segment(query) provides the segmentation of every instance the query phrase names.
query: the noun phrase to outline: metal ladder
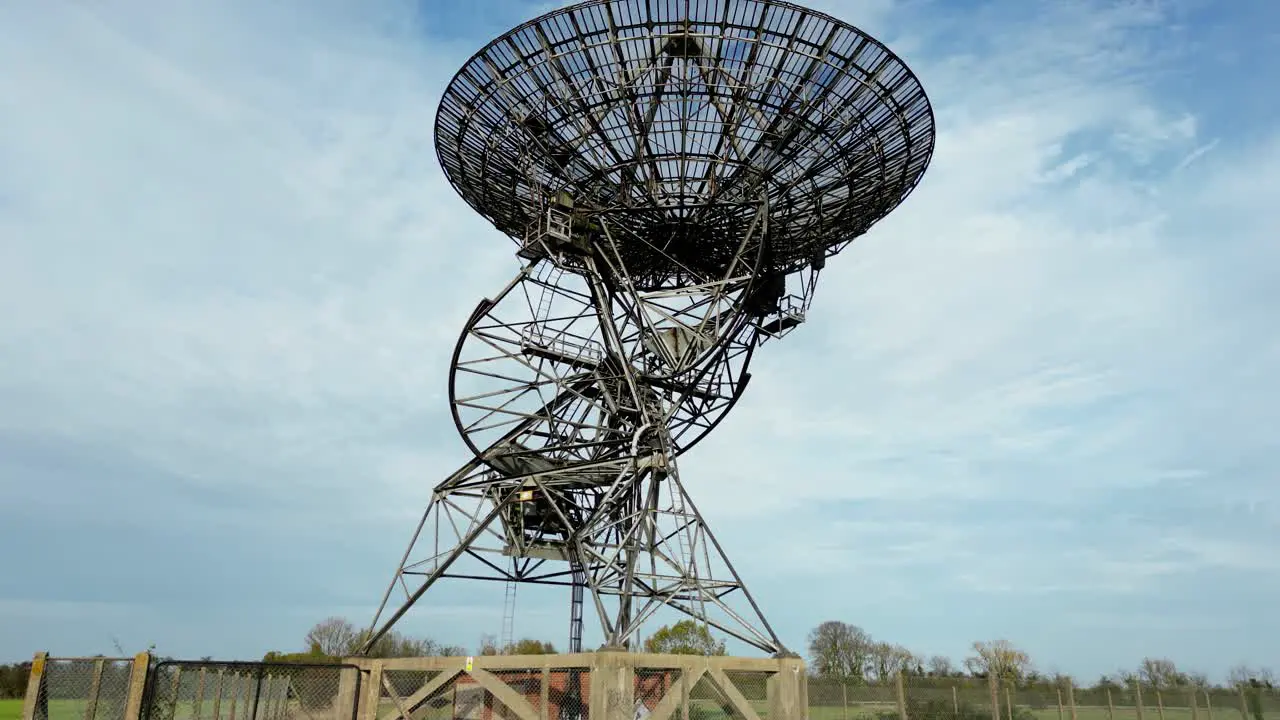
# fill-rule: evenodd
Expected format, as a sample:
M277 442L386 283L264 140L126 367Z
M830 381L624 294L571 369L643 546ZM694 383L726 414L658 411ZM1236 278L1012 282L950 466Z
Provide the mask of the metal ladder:
M538 279L542 283L541 290L533 320L535 324L541 324L549 318L551 307L555 292L550 288L556 286L563 273L563 268L548 262L544 267L549 268L541 274L544 276Z
M517 584L516 580L508 579L505 584L504 607L499 652L506 652L513 648L514 640L514 624Z
M582 652L584 590L586 583L586 574L583 567L576 557L570 560L572 577L570 631L568 653L578 653Z
M679 554L676 560L689 575L696 578L698 574L695 565L694 551L691 545L692 541L688 534L696 530L698 524L690 522L691 518L682 493L674 483L664 478L664 482L667 486L671 496L671 508L670 513L676 521L676 526L683 526L679 531L675 532L675 537ZM705 600L700 590L698 597L691 604L696 606L705 619L706 607ZM703 571L710 572L710 565Z

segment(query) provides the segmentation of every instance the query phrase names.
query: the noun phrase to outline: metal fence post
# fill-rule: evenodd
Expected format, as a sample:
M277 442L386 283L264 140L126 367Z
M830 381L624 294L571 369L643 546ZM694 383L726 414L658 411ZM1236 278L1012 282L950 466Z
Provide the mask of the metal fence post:
M41 692L44 672L48 656L48 652L36 652L33 657L30 673L24 698L22 720L48 720L47 703L42 713L39 706L46 697Z

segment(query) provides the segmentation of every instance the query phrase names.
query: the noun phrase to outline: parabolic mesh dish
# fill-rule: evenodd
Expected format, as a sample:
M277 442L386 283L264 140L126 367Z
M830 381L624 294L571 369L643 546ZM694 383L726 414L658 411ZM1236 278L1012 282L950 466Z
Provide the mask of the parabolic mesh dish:
M638 254L627 263L636 272L663 272L661 255L689 258L726 254L742 235L743 204L768 200L767 267L788 272L837 251L895 208L918 183L935 147L932 107L916 77L898 57L863 31L823 14L783 2L767 0L591 0L541 16L494 40L465 64L446 89L437 117L436 145L446 175L465 200L504 233L520 239L552 193L566 192L579 207L608 214L615 227L622 227ZM644 245L663 248L661 254L642 258Z

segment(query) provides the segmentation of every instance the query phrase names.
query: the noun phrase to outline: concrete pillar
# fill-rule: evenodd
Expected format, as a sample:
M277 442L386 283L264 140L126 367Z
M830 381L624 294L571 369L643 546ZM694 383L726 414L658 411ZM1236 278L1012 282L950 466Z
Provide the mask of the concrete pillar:
M807 713L807 677L804 671L803 661L795 658L778 658L778 671L767 680L766 689L770 720L805 720Z
M589 718L630 718L634 716L634 702L635 676L633 659L628 653L606 652L594 653L590 670L589 685L590 689L589 706Z

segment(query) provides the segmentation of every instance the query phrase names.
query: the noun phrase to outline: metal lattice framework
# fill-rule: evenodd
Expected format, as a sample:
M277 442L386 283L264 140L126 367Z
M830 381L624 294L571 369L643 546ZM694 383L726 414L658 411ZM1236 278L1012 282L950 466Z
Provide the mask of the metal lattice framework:
M523 266L506 288L477 307L457 344L450 379L452 416L474 458L438 486L374 621L370 646L442 577L507 581L505 635L510 635L517 583L557 584L572 587L570 651L580 650L583 606L590 599L609 645L626 647L644 621L665 605L770 653L784 649L684 489L675 460L708 433L743 394L754 349L803 322L824 262L894 209L916 187L932 156L935 133L931 106L915 75L883 45L851 25L789 3L766 0L590 0L537 18L498 38L468 61L447 88L437 114L436 147L449 180L471 206L517 242ZM405 599L392 611L392 593L399 587Z

